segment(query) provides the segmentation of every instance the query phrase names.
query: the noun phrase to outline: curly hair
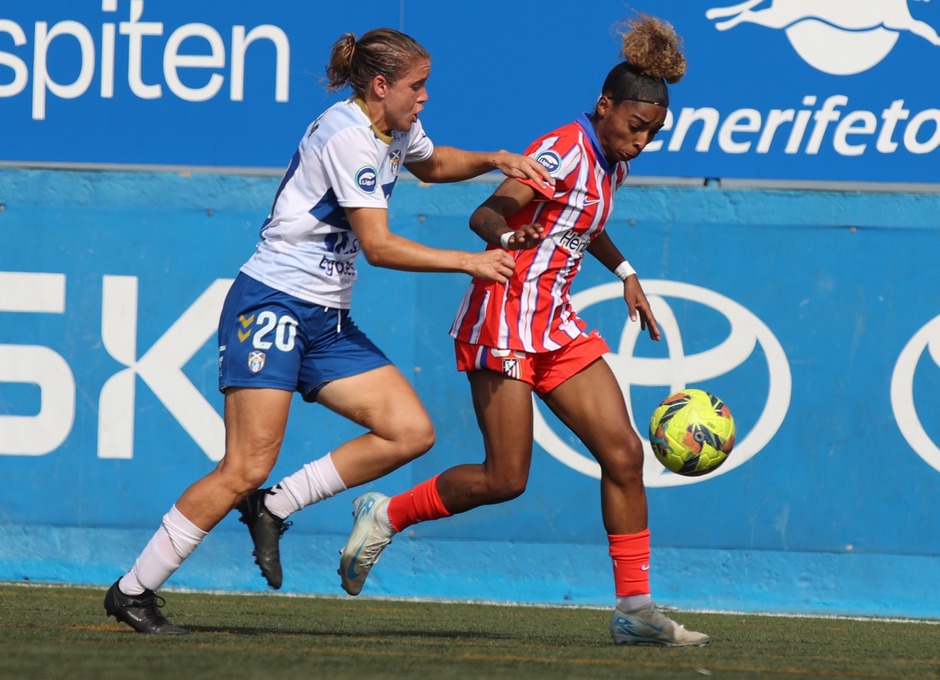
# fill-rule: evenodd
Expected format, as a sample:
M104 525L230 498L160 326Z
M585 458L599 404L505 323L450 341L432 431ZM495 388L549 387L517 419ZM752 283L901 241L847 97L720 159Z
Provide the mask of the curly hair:
M431 58L426 49L410 36L390 28L379 28L367 32L359 39L352 33L344 33L332 47L329 63L326 67L326 88L330 91L337 91L349 85L357 96L363 97L376 76L382 75L392 84L409 70L417 61Z
M622 45L621 56L626 60L612 69L604 82L602 94L617 100L631 100L667 106L669 101L667 84L677 83L686 72L687 62L682 52L682 41L671 24L661 19L644 14L638 14L635 18L625 20L617 26L622 29Z

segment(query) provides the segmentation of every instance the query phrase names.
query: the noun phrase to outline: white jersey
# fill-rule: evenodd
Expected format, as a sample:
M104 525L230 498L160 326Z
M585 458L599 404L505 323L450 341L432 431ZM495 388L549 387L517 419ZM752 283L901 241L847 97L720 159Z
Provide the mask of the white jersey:
M262 226L256 252L241 268L242 272L279 291L325 307L350 309L352 288L357 278L355 260L361 246L346 217L345 208L372 207L386 209L402 163L426 161L435 149L417 120L408 132L393 131L391 138L375 129L361 102L352 98L333 105L309 126L278 188L271 212Z

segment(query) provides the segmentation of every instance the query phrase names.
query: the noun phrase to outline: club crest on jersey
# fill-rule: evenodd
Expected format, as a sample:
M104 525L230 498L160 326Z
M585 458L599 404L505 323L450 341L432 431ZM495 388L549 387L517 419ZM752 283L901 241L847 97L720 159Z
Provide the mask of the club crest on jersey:
M400 171L401 159L402 153L400 149L393 150L388 158L389 165L389 169L393 177L397 177Z
M515 379L519 379L521 374L520 369L520 363L518 359L513 358L511 359L504 359L502 363L502 373L508 377Z
M555 151L546 151L541 153L536 157L536 161L544 166L549 173L552 174L557 171L561 164L561 158Z
M377 185L377 170L370 166L365 166L357 171L356 176L356 184L362 192L369 194L375 193Z
M261 371L265 364L266 356L264 352L255 350L250 352L248 356L248 368L253 373L257 373Z

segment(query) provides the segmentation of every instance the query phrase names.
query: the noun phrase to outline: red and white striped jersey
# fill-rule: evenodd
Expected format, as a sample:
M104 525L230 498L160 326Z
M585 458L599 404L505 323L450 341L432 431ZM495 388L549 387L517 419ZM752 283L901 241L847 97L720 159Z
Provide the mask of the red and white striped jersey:
M522 210L508 218L509 227L517 229L526 224L539 223L545 228L546 238L536 249L509 251L516 259L514 274L506 284L474 278L464 296L450 331L451 336L465 342L503 349L544 352L557 350L578 336L586 326L570 305L570 286L581 265L584 254L592 239L602 232L613 209L614 193L628 176L628 162L619 162L611 166L602 153L592 124L585 114L578 119L543 136L532 143L526 152L548 169L556 181L555 187L542 187L541 183L525 180L539 195Z

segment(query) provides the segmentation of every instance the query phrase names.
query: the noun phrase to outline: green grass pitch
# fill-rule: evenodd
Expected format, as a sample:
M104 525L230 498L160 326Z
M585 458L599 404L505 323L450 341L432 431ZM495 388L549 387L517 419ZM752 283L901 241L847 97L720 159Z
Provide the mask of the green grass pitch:
M340 597L331 598L167 592L165 613L173 622L191 629L192 636L143 636L105 616L102 605L105 588L0 584L0 678L32 680L240 678L398 678L443 680L449 678L523 679L622 678L826 678L940 679L940 622L791 617L685 612L671 614L688 627L710 633L713 643L703 648L618 647L611 644L608 629L610 612L601 609L403 601Z

